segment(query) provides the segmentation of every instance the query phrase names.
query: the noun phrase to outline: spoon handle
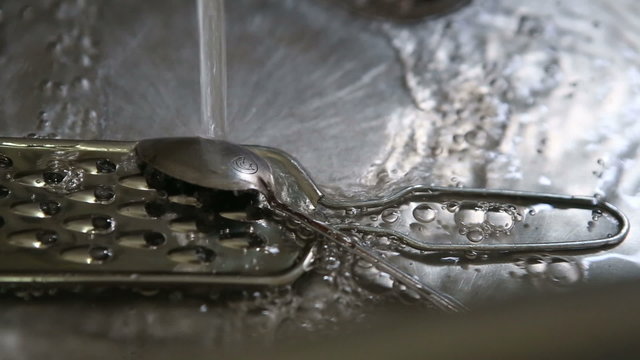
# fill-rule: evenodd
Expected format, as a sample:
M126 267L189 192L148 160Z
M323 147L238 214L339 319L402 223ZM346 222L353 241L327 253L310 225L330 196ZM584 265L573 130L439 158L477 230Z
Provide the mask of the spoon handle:
M626 217L612 205L592 197L569 196L517 191L412 186L385 198L350 203L323 198L319 202L331 210L344 212L346 221L336 227L341 230L396 238L406 245L420 251L445 251L522 252L582 250L614 245L623 241L629 230L629 223Z

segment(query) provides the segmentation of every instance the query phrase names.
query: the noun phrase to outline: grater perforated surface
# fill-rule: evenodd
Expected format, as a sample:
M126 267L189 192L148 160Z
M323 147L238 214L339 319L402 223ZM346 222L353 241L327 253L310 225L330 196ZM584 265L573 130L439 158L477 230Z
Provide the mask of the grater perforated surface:
M35 139L1 139L0 144L0 213L3 225L0 229L0 282L72 282L244 284L273 285L292 281L301 274L311 254L306 244L297 242L295 234L263 212L248 211L243 208L217 212L205 211L196 197L183 194L169 194L150 188L132 153L135 142L89 142Z

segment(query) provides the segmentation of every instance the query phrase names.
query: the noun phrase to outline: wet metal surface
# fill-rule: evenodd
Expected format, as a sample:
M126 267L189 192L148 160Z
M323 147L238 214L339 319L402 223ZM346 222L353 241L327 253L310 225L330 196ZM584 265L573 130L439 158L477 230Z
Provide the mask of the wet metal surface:
M358 17L329 1L277 1L241 0L227 3L229 92L229 138L234 141L279 147L299 158L319 184L337 184L356 198L413 183L602 196L625 212L631 222L631 234L621 246L596 252L557 255L537 254L501 262L453 257L431 262L396 260L424 282L464 301L497 300L541 291L562 292L579 285L607 283L640 277L640 243L635 226L640 216L638 156L640 95L639 22L640 5L635 1L478 1L453 14L427 22L405 25ZM0 2L0 122L3 136L55 133L62 137L125 139L198 134L199 126L198 49L195 2L160 0L152 6L142 1L7 1ZM133 357L140 352L168 357L185 354L184 350L161 343L167 339L192 346L192 354L205 355L206 347L239 340L237 334L255 334L291 318L303 318L302 328L310 328L350 298L328 285L301 288L302 295L265 296L260 302L265 310L252 318L241 305L225 307L189 300L178 302L102 302L77 299L64 303L3 300L0 345L17 358L35 357L62 333L66 340L57 344L62 349L75 349L79 342L91 343L93 355ZM376 273L380 292L391 287ZM323 266L330 267L333 256L329 248ZM306 303L299 296L326 299ZM117 355L110 347L120 343Z

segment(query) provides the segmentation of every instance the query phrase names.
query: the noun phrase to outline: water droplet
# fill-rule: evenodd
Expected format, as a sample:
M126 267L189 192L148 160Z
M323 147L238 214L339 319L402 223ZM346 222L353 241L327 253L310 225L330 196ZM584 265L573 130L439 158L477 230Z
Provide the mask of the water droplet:
M49 246L53 244L58 241L58 235L55 231L49 230L40 230L38 231L37 231L35 236L39 243L45 246Z
M384 210L381 215L382 220L387 223L392 223L396 222L399 218L400 216L400 212L398 209L394 208L390 208Z
M105 231L110 229L114 226L114 222L112 218L105 216L94 216L91 218L91 222L94 229L98 231Z
M49 171L45 171L42 176L44 181L47 185L56 185L62 183L67 175L67 173L65 172Z
M495 231L507 231L511 229L514 225L514 221L511 215L503 211L499 208L489 208L486 214L486 219L489 225L494 228Z
M480 229L472 229L468 231L467 231L466 235L468 240L474 242L478 242L482 241L485 237L485 236L484 232Z
M477 225L481 225L485 220L486 214L484 210L477 208L475 204L463 204L458 210L455 214L454 217L455 222L459 225L468 226Z
M428 205L426 204L421 204L416 207L413 211L413 215L416 220L421 222L424 223L428 223L433 221L436 217L436 211Z
M454 201L448 201L450 202L445 202L443 206L442 205L442 209L446 210L451 213L453 213L457 211L460 205L458 202Z
M100 159L96 160L96 168L98 173L102 174L106 174L115 172L117 167L115 163L108 159Z
M592 211L592 220L594 221L598 221L603 215L603 211L599 209L596 209Z
M114 199L115 195L115 191L113 187L109 186L99 185L94 190L94 196L96 201L99 202L108 202Z
M58 202L54 201L41 201L39 205L40 209L45 216L51 216L55 215L60 212L61 206Z

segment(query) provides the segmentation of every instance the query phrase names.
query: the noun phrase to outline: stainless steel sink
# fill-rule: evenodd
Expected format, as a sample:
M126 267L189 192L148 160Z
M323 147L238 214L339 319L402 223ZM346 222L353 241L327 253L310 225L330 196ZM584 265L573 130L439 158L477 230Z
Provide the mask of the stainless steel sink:
M455 258L400 263L426 283L470 304L504 302L517 297L564 293L586 286L598 286L640 278L640 240L634 227L640 217L640 172L637 166L640 125L636 118L640 108L640 23L636 20L640 7L636 1L476 1L452 14L419 22L401 23L363 16L329 0L239 0L227 2L229 140L278 147L297 157L320 184L335 184L355 196L373 192L382 193L409 183L534 191L603 197L624 211L631 223L631 233L622 245L601 251L557 255L533 254L500 262ZM0 116L1 136L50 135L66 138L129 140L163 136L197 135L200 128L197 22L195 2L178 0L134 1L37 1L7 0L0 2ZM209 356L246 340L268 342L283 329L333 329L335 321L364 317L396 299L383 291L354 295L341 291L354 284L329 272L312 274L291 289L261 294L241 294L251 301L190 298L174 294L167 298L85 295L26 300L6 295L0 311L0 349L9 358L71 357L86 358L165 358ZM332 261L335 249L325 249L325 261ZM572 228L563 235L571 239Z

